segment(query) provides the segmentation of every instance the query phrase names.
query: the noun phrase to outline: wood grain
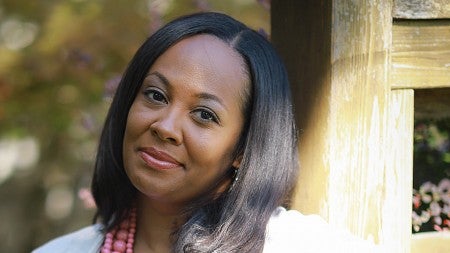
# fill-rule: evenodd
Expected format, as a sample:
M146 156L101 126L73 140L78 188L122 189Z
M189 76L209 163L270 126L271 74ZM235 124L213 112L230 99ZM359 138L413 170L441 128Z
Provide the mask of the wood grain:
M328 99L330 104L327 117L328 131L325 136L327 145L327 150L325 158L330 174L328 181L328 196L323 213L328 212L329 222L340 227L345 227L354 233L365 238L372 238L379 243L383 237L382 218L382 206L384 182L385 143L386 139L390 86L388 80L390 61L389 52L391 40L391 1L367 1L333 1L331 76L330 87L330 96L323 99Z
M392 88L412 88L416 89L450 87L450 20L435 20L433 21L398 21L394 23L393 30L392 57Z
M292 89L297 124L300 134L300 158L301 162L300 178L294 199L294 207L306 214L319 213L322 208L323 200L327 199L327 180L329 176L329 170L323 160L323 156L328 152L325 138L328 127L327 118L329 107L329 100L324 98L329 97L331 72L331 16L332 0L306 0L302 1L292 0L273 0L271 5L272 41L286 64Z
M385 181L386 167L386 147L391 144L388 135L388 121L391 89L389 83L390 55L392 24L392 2L388 0L339 1L325 0L272 0L272 40L287 64L292 86L295 103L296 116L302 133L300 137L300 152L301 170L297 188L294 197L293 207L305 213L318 213L332 225L349 230L354 234L363 238L372 238L376 243L393 245L411 232L409 227L406 231L403 227L384 227L385 209L393 208L393 201L387 201L386 183L392 183L391 188L397 189L399 181ZM404 214L400 219L407 220L411 218ZM387 252L407 252L390 250Z
M382 240L390 252L397 252L410 253L411 247L411 220L413 164L413 148L414 104L414 90L410 89L392 90L390 97L388 129L388 140L386 148L386 164L384 172L384 188L385 196L382 205L382 227L386 229L382 233L383 238Z
M431 232L427 232L417 233L412 235L412 249L411 253L437 253L450 252L450 232L440 232L435 231Z

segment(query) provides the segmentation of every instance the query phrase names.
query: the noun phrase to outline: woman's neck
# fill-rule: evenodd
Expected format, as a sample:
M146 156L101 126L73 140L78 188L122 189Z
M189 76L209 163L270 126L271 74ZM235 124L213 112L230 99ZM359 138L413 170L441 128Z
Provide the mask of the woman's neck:
M172 234L181 223L181 215L173 210L169 210L160 205L155 205L155 203L148 199L143 197L141 197L138 204L137 217L137 229L134 246L134 252L137 253L149 252L168 253L172 253Z

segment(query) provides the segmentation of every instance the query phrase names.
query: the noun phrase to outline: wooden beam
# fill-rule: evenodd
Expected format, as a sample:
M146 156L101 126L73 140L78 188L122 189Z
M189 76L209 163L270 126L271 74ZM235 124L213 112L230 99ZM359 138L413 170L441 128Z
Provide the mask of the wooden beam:
M386 148L387 153L386 164L384 175L384 189L385 195L382 206L382 213L381 220L384 230L382 234L382 240L387 248L392 252L399 252L410 253L411 249L411 225L412 204L413 160L414 93L414 90L410 89L404 89L400 90L395 90L391 92L390 100L388 125L387 129L389 142Z
M330 170L327 205L329 222L342 227L347 227L356 234L366 237L372 237L378 243L382 237L381 214L384 184L384 172L387 111L389 100L388 70L390 65L389 49L390 51L392 21L390 0L381 0L343 1L335 0L333 4L332 18L331 77L330 97L325 99L329 99L330 103L329 112L327 119L328 124L326 161Z
M392 88L411 88L415 89L432 88L450 87L450 20L436 20L432 21L394 21L393 32L392 61Z
M450 1L446 0L394 0L393 11L393 17L403 19L433 19L450 18Z
M416 233L412 235L412 249L411 253L433 253L450 252L450 232L442 232L434 231L432 232L426 232Z
M379 243L385 243L384 240L402 240L404 233L410 234L410 230L394 233L395 237L391 238L387 236L392 227L383 227L386 214L383 209L392 206L388 200L390 192L385 192L386 183L394 183L389 187L398 188L397 182L385 181L387 157L386 148L391 144L388 138L388 110L390 103L390 90L389 80L392 15L392 2L388 0L335 1L329 0L272 0L272 40L287 64L292 84L297 120L302 132L300 139L300 152L301 170L293 207L305 213L318 213L332 224L338 227L345 228L357 235L366 238L372 238ZM406 213L401 219L411 219ZM389 252L407 252L393 250Z
M331 16L332 0L307 0L303 1L291 0L272 0L271 13L272 31L271 36L273 42L284 59L290 77L297 123L300 133L300 157L301 162L300 181L297 191L297 196L294 200L294 207L305 213L319 213L324 204L322 200L327 199L327 179L329 175L329 169L323 161L323 156L328 152L324 137L328 131L327 118L330 100L326 99L330 94L331 68Z

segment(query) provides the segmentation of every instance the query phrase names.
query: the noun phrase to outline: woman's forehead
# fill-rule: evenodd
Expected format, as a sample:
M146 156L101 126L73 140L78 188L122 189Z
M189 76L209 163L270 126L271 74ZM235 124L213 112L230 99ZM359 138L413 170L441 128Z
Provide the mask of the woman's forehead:
M216 89L221 93L229 89L237 91L240 96L247 93L249 82L246 65L240 54L234 49L220 39L214 36L201 34L186 38L176 43L163 53L153 64L148 73L149 74L156 72L160 73L170 82L179 83L183 83L188 87L193 85L198 88L211 89Z

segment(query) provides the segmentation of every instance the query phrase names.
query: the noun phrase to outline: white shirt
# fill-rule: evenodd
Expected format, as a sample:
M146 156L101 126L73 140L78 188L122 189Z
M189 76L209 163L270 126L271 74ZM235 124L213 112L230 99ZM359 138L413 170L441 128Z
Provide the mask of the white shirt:
M293 210L288 210L280 207L275 210L268 223L267 228L266 239L263 253L279 253L277 252L290 253L298 252L305 253L330 252L341 252L345 253L358 252L364 253L371 252L383 252L379 247L372 243L356 237L352 235L348 232L331 227L327 222L317 215L304 215L297 211Z
M337 252L383 252L374 245L374 244L355 237L346 232L331 228L324 220L317 215L304 215L297 211L291 210L288 211L282 207L278 207L271 217L267 225L266 239L263 253L278 253L283 252L290 253L299 252L304 253ZM55 239L36 249L31 253L56 253L60 252L69 253L98 253L104 239L103 235L100 231L101 225L97 224L79 230L70 234Z

